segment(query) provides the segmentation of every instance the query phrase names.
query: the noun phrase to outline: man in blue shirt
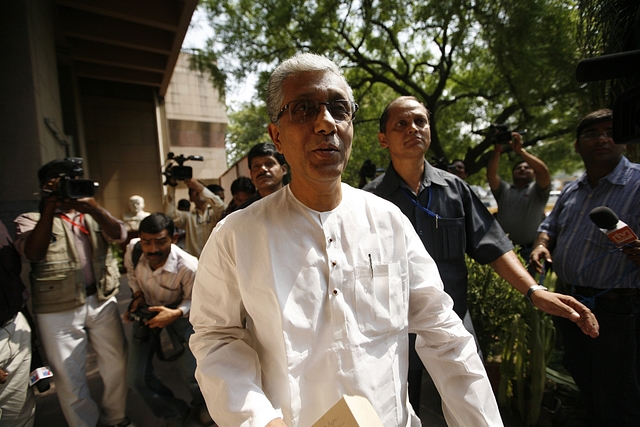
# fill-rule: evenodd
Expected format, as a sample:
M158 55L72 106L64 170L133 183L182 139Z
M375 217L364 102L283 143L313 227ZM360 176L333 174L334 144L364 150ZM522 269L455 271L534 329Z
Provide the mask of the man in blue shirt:
M594 340L585 339L574 331L562 318L558 320L564 343L565 351L563 362L576 381L589 412L586 422L586 426L640 426L640 240L618 250L589 218L590 211L599 206L609 206L636 234L640 234L640 165L629 162L623 155L626 146L614 143L612 136L612 110L598 110L588 115L580 122L574 147L583 160L586 171L579 179L565 187L549 217L541 224L530 261L541 271L542 261L553 262L554 269L563 286L558 289L581 300L590 306L600 323L600 337Z

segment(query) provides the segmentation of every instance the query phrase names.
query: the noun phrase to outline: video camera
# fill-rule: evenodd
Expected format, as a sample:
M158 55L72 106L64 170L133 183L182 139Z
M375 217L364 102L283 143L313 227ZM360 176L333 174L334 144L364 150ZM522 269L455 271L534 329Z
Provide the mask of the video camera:
M83 159L78 157L68 157L63 160L72 164L63 172L59 172L59 179L56 190L43 190L46 192L57 195L61 199L80 199L95 196L99 184L93 180L85 179L78 179L84 175L84 171L82 167Z
M186 157L182 155L175 156L173 152L169 152L167 156L167 162L169 162L163 173L166 177L164 185L176 185L170 183L170 179L173 179L177 181L184 180L192 178L193 174L192 167L183 165L188 160L199 161L203 161L203 157L193 155Z
M640 49L581 60L576 69L576 78L578 82L584 82L630 78L636 77L640 66ZM618 144L640 143L640 85L627 90L616 98L613 109L613 121L612 126L614 142Z

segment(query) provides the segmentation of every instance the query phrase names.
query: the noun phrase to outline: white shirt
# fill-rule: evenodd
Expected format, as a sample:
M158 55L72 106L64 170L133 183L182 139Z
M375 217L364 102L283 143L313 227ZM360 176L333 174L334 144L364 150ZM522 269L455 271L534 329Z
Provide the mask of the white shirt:
M448 425L475 426L502 425L495 400L472 338L453 311L452 299L445 293L436 266L405 216L392 203L344 184L341 204L331 212L315 212L298 201L287 187L226 218L215 228L201 256L194 286L191 320L195 330L189 344L199 364L195 374L214 419L222 426L264 426L273 419L282 416L288 426L309 427L344 395L359 395L368 398L386 426L420 426L420 422L411 409L407 395L408 332L419 333L417 350L430 372L446 404Z
M128 283L132 293L140 291L144 294L146 304L150 306L167 306L178 303L177 308L181 309L185 317L191 309L192 290L198 264L198 259L173 244L171 246L171 252L163 265L155 270L151 270L146 256L142 254L134 271L132 259L133 248L140 239L136 238L131 240L127 246L124 260L124 264L127 270Z

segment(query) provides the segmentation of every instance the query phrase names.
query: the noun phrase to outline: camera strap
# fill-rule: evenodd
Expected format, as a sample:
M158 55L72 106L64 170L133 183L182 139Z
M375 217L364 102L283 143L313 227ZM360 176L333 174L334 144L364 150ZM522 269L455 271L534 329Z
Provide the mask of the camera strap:
M83 234L88 235L89 235L89 231L81 224L77 223L71 219L65 214L61 213L59 213L60 218L70 224L71 224L72 230L74 227L78 227L78 228ZM83 219L84 215L82 213L77 217L79 218L79 222L84 222Z

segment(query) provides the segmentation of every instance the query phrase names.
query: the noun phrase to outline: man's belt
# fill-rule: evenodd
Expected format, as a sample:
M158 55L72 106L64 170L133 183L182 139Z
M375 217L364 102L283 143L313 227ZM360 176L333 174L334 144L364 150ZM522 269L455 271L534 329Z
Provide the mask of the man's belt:
M592 297L604 292L603 294L596 297L606 300L615 300L632 296L636 296L640 295L640 288L616 288L608 290L589 287L575 286L575 294L587 297Z

